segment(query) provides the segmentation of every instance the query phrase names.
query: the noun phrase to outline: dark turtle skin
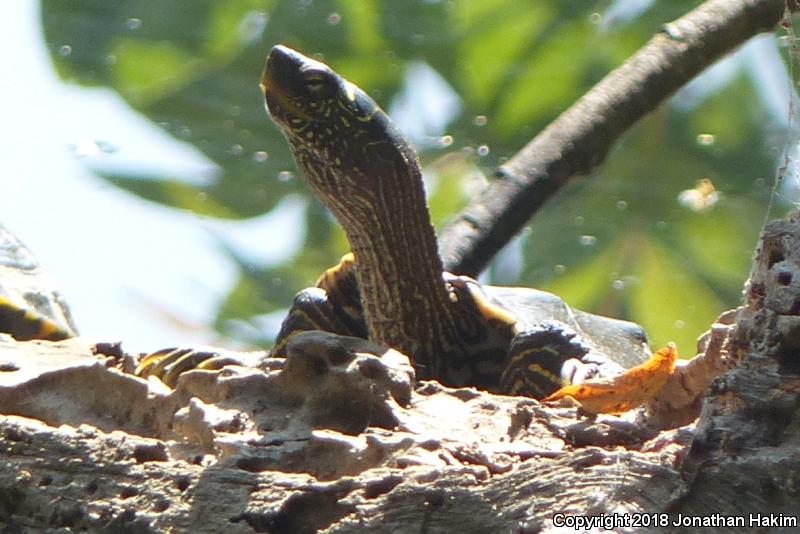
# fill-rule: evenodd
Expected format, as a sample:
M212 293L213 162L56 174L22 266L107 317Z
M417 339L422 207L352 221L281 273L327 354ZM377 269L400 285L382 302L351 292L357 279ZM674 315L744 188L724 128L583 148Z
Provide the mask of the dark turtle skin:
M304 181L343 226L353 254L321 277L316 287L298 294L272 351L279 356L286 341L298 330L321 329L346 335L365 336L375 343L395 348L411 356L420 378L433 378L452 386L473 385L497 392L544 396L566 383L598 374L608 376L645 360L649 353L644 332L638 325L573 310L554 295L530 289L482 286L470 278L444 272L426 202L418 157L402 133L367 94L326 65L280 44L272 49L261 81L268 113L286 137Z
M67 304L49 277L40 266L29 249L4 227L0 224L0 333L8 334L20 341L39 339L54 341L66 339L78 334Z
M418 156L402 133L368 95L324 64L280 44L271 50L261 82L269 115L286 137L304 181L343 226L352 250L338 265L324 272L314 287L301 291L295 298L270 355L285 356L293 338L300 332L317 330L368 339L374 343L399 350L411 358L418 378L437 380L449 386L474 386L498 393L544 397L564 385L596 376L613 376L649 357L644 330L635 324L571 309L557 296L533 289L485 286L468 277L444 272L425 197ZM167 350L145 358L136 373L168 377L170 384L187 368L213 368L225 358L216 352L197 357L198 351Z

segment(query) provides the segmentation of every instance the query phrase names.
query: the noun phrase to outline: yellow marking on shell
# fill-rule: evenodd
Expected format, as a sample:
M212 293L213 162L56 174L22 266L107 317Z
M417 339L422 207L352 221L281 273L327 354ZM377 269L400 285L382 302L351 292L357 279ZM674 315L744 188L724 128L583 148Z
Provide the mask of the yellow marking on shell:
M53 321L47 319L32 313L28 312L25 315L26 320L37 321L38 323L38 334L42 337L47 338L54 335L64 335L65 333L64 329Z
M214 371L220 370L224 367L230 365L243 365L243 362L229 356L217 355L204 360L194 368L195 370Z
M340 272L351 268L355 262L354 254L351 252L341 256L339 263L325 270L317 280L315 285L324 289L330 288L330 284L326 283L329 280L335 280ZM337 159L337 165L339 162L337 157Z
M0 296L0 308L8 310L12 314L17 315L21 312L22 321L31 326L29 327L33 332L30 338L37 339L46 339L55 341L66 339L73 336L69 329L35 310L28 309L21 307L13 301L5 297Z
M157 376L162 382L171 387L175 387L180 376L186 372L193 370L200 369L203 363L218 356L217 354L200 351L191 351L171 361L164 365Z
M288 355L285 350L290 340L299 334L309 330L293 330L287 335L272 347L269 352L270 356L275 357L281 356L285 357ZM306 314L302 314L307 317L309 317ZM309 322L313 324L313 320Z
M134 372L134 374L138 375L153 364L159 361L169 353L162 350L157 352L151 353L147 355L140 360Z
M174 359L174 353L180 349L163 349L152 353L150 353L140 360L134 371L135 376L146 377L152 375L160 374L161 371L166 364Z
M517 317L511 312L489 301L484 292L472 282L468 282L470 294L481 316L487 319L494 319L506 324L511 327L515 327L518 322Z

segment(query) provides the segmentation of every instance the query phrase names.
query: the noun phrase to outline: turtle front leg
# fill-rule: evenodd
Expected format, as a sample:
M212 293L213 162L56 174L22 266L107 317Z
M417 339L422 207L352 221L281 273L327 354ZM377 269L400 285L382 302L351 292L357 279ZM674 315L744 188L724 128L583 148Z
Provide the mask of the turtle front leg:
M616 376L624 372L623 367L605 356L594 351L577 333L564 323L555 321L522 328L512 339L506 366L500 378L500 391L514 395L523 395L541 399L566 385L581 383L591 378Z
M134 371L135 375L144 378L151 376L157 377L167 386L174 388L180 375L191 370L218 370L227 365L248 365L243 359L232 353L226 351L191 348L186 347L182 348L173 347L163 349L147 354L140 358L139 362Z
M355 261L351 253L344 255L338 264L325 271L316 282L316 286L302 290L296 295L269 355L273 357L287 357L287 343L298 333L315 330L367 339L367 330L363 319L355 272ZM236 354L223 351L184 347L164 349L143 355L134 373L142 377L155 376L170 387L174 387L180 375L190 370L217 370L226 365L249 365Z
M326 270L317 281L315 287L304 289L296 295L287 315L283 322L273 347L270 352L270 356L285 356L287 342L297 333L313 330L319 330L353 337L368 338L367 328L363 316L357 282L355 276L356 263L351 252L341 258L339 264Z

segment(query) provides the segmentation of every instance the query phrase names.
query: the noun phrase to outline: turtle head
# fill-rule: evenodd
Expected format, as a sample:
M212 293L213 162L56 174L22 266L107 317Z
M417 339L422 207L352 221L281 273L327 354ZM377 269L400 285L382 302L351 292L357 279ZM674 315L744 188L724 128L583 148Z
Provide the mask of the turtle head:
M368 120L378 106L370 98L354 85L344 79L326 65L283 45L276 45L270 52L260 85L264 93L268 112L275 122L288 134L297 134L305 137L309 129L316 129L328 122L338 114L352 117L355 120Z
M417 363L428 370L440 368L437 359L446 338L452 338L451 301L442 277L442 265L427 207L419 162L416 153L397 127L368 95L325 65L284 46L276 46L270 52L261 82L268 113L285 135L303 179L333 214L344 229L358 264L356 274L366 326L372 341L415 355Z
M336 213L336 204L351 195L382 188L380 181L387 178L387 168L405 171L417 165L416 155L408 142L383 111L364 91L342 77L326 65L285 46L277 45L270 52L261 80L268 113L285 135L307 182L321 197L326 204ZM416 187L416 184L395 183L400 187Z

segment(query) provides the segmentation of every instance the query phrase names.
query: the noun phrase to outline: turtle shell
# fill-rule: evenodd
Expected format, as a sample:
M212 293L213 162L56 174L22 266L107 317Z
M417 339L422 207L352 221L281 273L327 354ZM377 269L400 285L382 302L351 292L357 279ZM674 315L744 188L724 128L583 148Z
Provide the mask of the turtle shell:
M0 333L6 333L21 341L34 339L61 340L77 335L77 331L66 303L47 274L40 266L31 252L9 231L0 224Z

